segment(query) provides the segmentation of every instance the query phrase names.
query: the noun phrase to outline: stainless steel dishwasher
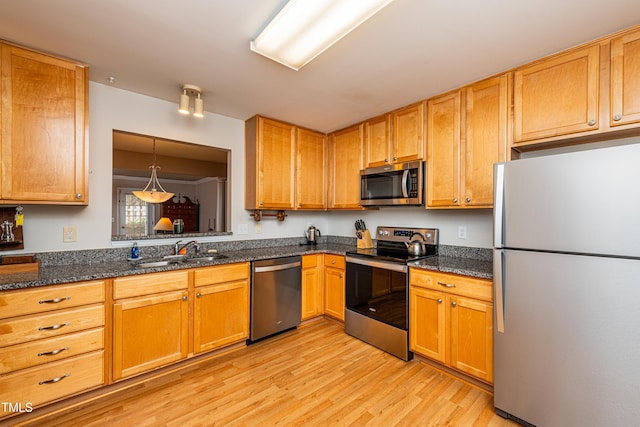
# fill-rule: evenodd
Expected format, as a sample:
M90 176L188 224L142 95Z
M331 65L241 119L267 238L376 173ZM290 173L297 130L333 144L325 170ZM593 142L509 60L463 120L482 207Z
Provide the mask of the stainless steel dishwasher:
M297 326L301 321L301 256L296 256L277 258L252 262L250 340L254 341Z

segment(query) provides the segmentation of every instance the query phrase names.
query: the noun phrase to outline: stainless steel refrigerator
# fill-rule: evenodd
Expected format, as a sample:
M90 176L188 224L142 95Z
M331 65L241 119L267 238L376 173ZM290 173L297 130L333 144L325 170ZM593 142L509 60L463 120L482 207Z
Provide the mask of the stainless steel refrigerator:
M498 413L536 426L623 426L640 425L640 144L629 145L512 161L495 165L494 252L494 403Z

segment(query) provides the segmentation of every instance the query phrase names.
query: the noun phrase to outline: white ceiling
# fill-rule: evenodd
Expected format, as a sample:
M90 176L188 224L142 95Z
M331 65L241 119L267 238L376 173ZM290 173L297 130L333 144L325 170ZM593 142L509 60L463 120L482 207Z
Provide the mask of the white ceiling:
M116 78L116 87L178 103L181 85L187 82L202 87L207 111L244 120L255 114L261 114L325 132L332 131L374 116L618 30L640 23L640 0L465 0L396 0L342 40L297 72L249 51L249 43L284 4L283 0L0 0L0 38L89 63L92 81L107 84L109 75Z

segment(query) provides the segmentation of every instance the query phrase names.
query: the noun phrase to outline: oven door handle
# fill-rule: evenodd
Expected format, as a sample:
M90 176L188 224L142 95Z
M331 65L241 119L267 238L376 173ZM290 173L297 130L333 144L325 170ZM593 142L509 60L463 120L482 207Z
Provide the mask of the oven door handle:
M347 255L345 259L347 263L351 263L378 268L406 273L408 269L406 264L380 261L365 259L348 256Z

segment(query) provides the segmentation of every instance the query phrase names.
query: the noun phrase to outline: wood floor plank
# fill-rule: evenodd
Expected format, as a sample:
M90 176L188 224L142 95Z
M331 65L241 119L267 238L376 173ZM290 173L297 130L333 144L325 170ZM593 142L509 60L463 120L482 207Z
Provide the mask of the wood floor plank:
M44 407L43 416L32 424L40 426L207 426L302 426L306 427L325 426L514 426L518 425L496 415L492 403L492 396L487 392L417 361L404 362L346 334L339 324L322 320L285 333L147 381L114 394L104 396L69 410L55 413L47 419Z

